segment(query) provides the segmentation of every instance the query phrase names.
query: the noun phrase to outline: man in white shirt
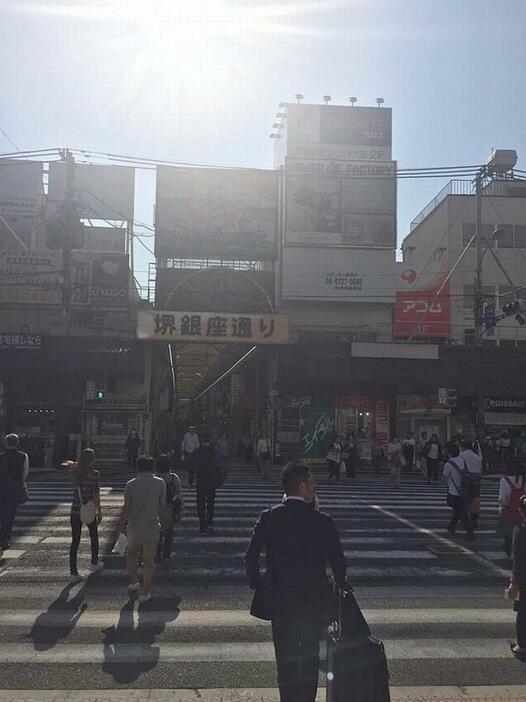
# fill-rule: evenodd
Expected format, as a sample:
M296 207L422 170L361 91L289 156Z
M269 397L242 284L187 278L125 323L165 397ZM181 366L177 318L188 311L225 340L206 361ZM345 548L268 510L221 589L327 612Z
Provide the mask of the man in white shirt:
M189 426L188 430L185 434L181 443L182 457L184 464L187 469L189 486L193 487L195 473L194 458L195 451L200 447L200 443L195 426Z
M468 507L465 503L461 495L462 471L466 469L464 464L459 454L459 448L455 442L448 442L446 446L446 451L449 457L444 467L443 474L447 479L448 483L447 503L452 509L452 516L448 528L448 532L454 536L458 521L461 521L467 532L466 539L472 540L473 536L473 525L469 518L467 511Z
M478 520L480 509L480 480L482 472L482 458L473 448L473 442L469 440L465 440L462 442L463 450L460 452L459 459L465 463L469 472L475 476L478 482L478 490L477 495L472 504L468 506L468 512L473 525L476 528L478 524Z
M464 440L462 443L463 448L459 455L460 459L465 461L468 469L470 473L478 474L480 476L482 472L482 458L473 449L473 443L468 440Z

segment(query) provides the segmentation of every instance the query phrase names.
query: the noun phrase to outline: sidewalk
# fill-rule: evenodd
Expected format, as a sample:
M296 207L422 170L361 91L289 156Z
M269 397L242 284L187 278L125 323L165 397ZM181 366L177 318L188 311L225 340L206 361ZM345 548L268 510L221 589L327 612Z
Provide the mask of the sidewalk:
M69 690L0 690L0 702L223 702L279 702L279 694L277 688L243 689L217 688L219 689L151 689ZM511 685L509 686L459 687L455 686L391 687L391 702L526 702L526 685ZM316 702L325 702L325 690L320 688Z

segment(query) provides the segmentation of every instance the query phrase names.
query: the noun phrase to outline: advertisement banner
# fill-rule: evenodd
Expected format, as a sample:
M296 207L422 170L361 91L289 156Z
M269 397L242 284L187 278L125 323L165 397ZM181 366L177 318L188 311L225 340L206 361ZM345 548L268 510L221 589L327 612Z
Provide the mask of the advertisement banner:
M286 183L286 226L285 241L290 244L308 244L396 248L396 177L336 177L304 175L288 175Z
M331 162L338 161L372 161L389 162L391 158L391 147L357 146L337 144L312 144L298 143L294 141L287 144L287 156L302 159L317 159L326 160ZM274 140L279 143L282 140Z
M389 304L394 302L396 291L399 286L399 273L391 250L381 248L372 256L369 250L304 247L291 246L283 248L282 296L288 299L335 300L370 302Z
M227 343L266 344L280 344L292 342L289 319L287 315L273 314L244 315L227 312L199 312L140 310L137 314L137 336L138 340L177 341L186 341L192 343L222 344Z
M126 229L114 227L92 227L84 226L84 248L91 251L125 253L126 235Z
M134 215L135 169L129 167L118 166L75 164L73 168L73 186L74 198L80 218L101 219L115 221L133 221ZM49 190L48 197L51 206L50 210L54 210L66 201L67 183L66 164L61 161L49 163Z
M277 254L276 249L278 206L278 172L250 169L217 169L157 167L155 226L156 231L155 246L156 255L162 257L192 257L275 260Z
M26 250L31 248L32 234L38 223L37 216L43 193L43 163L37 162L1 159L0 164L0 251Z
M127 254L101 252L95 256L92 263L91 280L91 307L103 310L126 310L129 303L130 274Z
M300 410L300 436L302 452L302 457L306 462L313 463L325 463L327 453L335 439L336 423L335 410L332 408L323 408L302 406Z
M439 295L437 296L441 283L437 282L434 286L418 290L412 289L397 292L396 296L394 326L394 337L407 338L411 336L420 337L445 337L451 334L451 307L449 283L445 284Z
M62 253L57 251L48 252L31 252L26 254L8 255L0 256L0 304L11 306L28 304L29 305L62 305Z
M372 177L376 176L385 177L392 177L396 175L396 161L381 162L377 161L350 161L326 160L302 158L294 158L286 157L287 174L298 174L317 175L337 177Z
M346 145L376 147L391 147L392 137L392 116L390 108L337 106L328 105L300 104L287 104L287 143L297 142L303 144Z

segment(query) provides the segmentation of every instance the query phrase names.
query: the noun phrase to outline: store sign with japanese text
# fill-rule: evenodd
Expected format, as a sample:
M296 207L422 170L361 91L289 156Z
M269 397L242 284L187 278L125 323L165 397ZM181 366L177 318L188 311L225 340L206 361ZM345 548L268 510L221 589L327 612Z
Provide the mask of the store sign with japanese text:
M193 343L215 343L281 344L292 342L288 315L248 315L228 313L142 310L137 312L137 336L138 340L181 341Z
M287 156L302 159L320 159L330 161L368 161L385 162L390 160L391 156L391 147L361 146L343 145L329 144L307 144L292 142L287 145Z
M26 349L37 350L42 347L42 336L39 334L13 333L0 333L0 350Z
M446 283L437 295L440 284L420 290L413 289L397 292L396 297L394 327L394 336L404 338L413 336L418 337L444 337L449 336L451 328L451 308L449 283Z
M4 306L29 305L62 305L62 252L48 251L45 252L33 252L22 254L0 256L0 305Z

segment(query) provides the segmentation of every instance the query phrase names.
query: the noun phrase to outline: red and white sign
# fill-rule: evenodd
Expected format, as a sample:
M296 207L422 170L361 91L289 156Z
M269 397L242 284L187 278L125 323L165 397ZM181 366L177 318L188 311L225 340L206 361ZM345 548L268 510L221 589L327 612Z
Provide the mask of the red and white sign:
M433 286L419 290L412 289L397 292L396 297L394 327L394 336L404 338L413 336L420 337L444 337L449 336L451 328L451 304L449 290L449 283L446 283L437 296L437 292L442 284L442 279Z

